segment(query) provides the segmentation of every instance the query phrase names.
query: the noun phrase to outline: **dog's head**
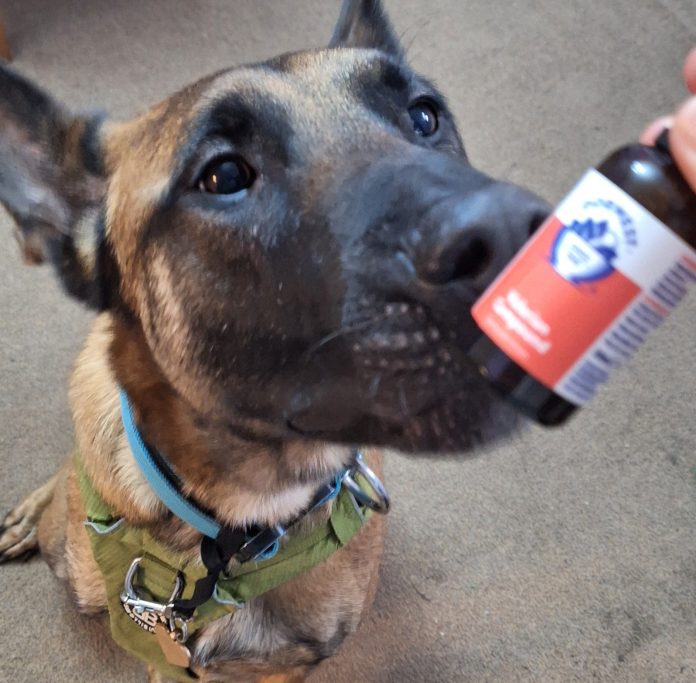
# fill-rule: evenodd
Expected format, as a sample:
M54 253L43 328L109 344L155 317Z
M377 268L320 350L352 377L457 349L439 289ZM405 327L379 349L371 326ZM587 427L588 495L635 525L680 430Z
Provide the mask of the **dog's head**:
M0 198L17 222L19 240L29 261L53 261L68 292L97 307L110 309L125 329L137 332L163 376L196 415L275 438L318 438L337 442L387 445L409 451L459 451L509 429L513 412L490 392L464 354L476 333L469 307L545 215L547 206L526 191L483 175L469 164L453 118L440 92L408 66L402 49L377 0L347 0L329 48L285 55L261 64L223 71L189 86L132 122L120 123L71 116L37 88L9 70L0 70ZM94 253L88 258L79 246L83 226L92 227Z

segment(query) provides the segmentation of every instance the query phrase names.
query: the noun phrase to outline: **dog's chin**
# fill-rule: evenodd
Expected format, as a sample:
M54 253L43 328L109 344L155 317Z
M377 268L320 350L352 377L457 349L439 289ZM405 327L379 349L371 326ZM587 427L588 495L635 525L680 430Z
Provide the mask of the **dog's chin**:
M335 442L380 446L416 454L453 454L468 453L517 432L526 422L515 409L495 393L464 351L479 333L472 320L465 319L454 326L450 316L440 325L421 305L387 304L377 316L364 315L369 322L358 334L340 338L342 345L323 347L326 371L321 380L297 394L287 415L287 425L294 432L310 438L319 438Z
M327 396L316 403L310 401L304 409L288 419L288 428L304 437L354 445L380 446L411 454L434 455L473 454L476 450L517 433L527 423L514 408L491 391L477 375L475 369L459 370L442 375L437 367L434 372L405 376L384 378L372 397L363 396L361 401L334 402Z

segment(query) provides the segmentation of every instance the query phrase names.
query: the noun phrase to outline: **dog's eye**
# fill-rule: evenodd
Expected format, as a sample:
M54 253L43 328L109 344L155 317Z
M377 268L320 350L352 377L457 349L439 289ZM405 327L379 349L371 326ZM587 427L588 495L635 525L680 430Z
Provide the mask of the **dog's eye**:
M255 179L255 172L244 159L235 156L215 159L206 166L198 182L198 189L203 192L220 195L230 195L238 193L250 187Z
M413 123L414 129L417 134L424 137L428 137L433 135L438 130L439 124L436 106L428 100L420 100L409 106L409 114Z

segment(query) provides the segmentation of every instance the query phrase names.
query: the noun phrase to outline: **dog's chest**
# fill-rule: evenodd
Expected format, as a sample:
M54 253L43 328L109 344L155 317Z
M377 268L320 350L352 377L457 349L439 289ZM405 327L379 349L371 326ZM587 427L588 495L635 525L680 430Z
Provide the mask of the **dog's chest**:
M288 669L315 664L332 655L347 635L357 628L362 611L367 586L363 586L356 594L357 585L347 576L341 576L348 571L347 564L335 579L352 587L341 595L332 595L329 589L330 583L324 576L317 577L319 585L313 586L305 578L251 601L238 611L205 627L192 646L194 667L201 666L211 672L237 676L242 681L245 674L259 671L259 661L268 662L268 674L277 668Z

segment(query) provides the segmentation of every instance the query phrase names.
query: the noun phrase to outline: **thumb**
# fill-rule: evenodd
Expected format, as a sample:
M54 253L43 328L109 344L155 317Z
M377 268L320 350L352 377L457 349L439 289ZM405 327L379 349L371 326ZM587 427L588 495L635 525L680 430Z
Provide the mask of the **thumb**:
M671 153L685 178L696 193L696 97L693 97L684 104L675 116L673 125L670 134L670 147Z

